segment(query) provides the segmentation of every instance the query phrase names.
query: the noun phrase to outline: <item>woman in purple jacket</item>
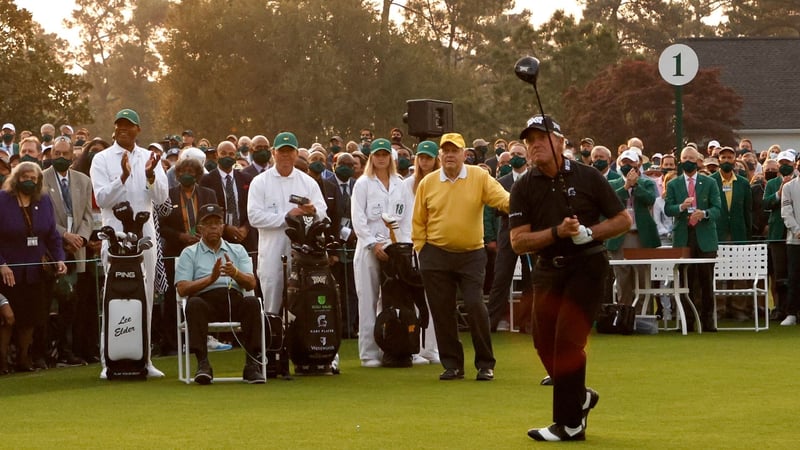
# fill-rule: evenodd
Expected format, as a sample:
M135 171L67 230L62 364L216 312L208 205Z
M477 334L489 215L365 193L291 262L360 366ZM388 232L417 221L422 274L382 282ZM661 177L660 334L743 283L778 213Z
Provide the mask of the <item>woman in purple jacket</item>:
M47 317L47 300L43 291L44 279L43 257L48 253L53 262L51 266L58 275L66 273L62 240L56 229L53 207L50 198L42 193L42 172L37 164L30 162L20 163L5 181L0 192L0 228L3 238L0 242L0 291L9 299L16 318L17 371L33 371L29 352L35 326L44 323ZM0 374L7 372L7 353L11 332L4 327L0 334Z

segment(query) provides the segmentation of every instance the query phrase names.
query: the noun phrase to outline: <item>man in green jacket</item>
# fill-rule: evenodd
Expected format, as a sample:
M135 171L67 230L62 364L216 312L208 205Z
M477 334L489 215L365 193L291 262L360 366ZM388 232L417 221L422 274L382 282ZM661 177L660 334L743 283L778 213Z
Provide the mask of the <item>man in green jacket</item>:
M640 173L640 159L638 153L633 150L626 150L621 155L619 161L620 172L622 176L609 182L632 219L632 226L628 232L605 242L611 259L624 259L623 248L656 248L661 244L657 228L651 212L657 194L657 189L654 182ZM636 275L633 270L638 270L639 287L646 287L649 282L646 266L614 266L614 272L617 283L617 291L620 303L631 305L634 299Z
M794 156L792 152L782 151L777 158L779 165L779 175L767 182L762 202L764 209L770 212L768 223L768 236L767 234L769 252L772 265L773 293L776 306L771 315L770 319L781 321L785 319L788 300L788 276L786 246L786 230L784 222L781 216L781 195L783 186L794 178Z

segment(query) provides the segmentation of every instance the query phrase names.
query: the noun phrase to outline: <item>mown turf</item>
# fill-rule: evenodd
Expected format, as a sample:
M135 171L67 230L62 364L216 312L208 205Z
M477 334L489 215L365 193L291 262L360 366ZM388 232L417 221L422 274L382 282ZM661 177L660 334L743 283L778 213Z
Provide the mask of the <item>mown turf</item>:
M176 358L156 358L156 365L167 373L166 379L143 382L112 382L97 380L98 366L0 377L0 448L243 448L345 448L349 449L408 448L519 448L544 445L530 440L525 433L529 427L548 425L551 420L551 388L537 385L544 372L526 335L501 333L492 335L498 362L495 382L474 382L475 370L468 365L465 381L438 382L439 366L419 366L409 369L367 369L359 367L355 340L347 340L342 347L342 374L338 376L296 377L293 381L271 380L265 385L217 384L205 387L178 383ZM760 448L796 448L799 435L796 427L799 327L775 327L765 332L729 332L683 336L673 332L649 336L594 335L590 342L588 384L600 392L600 402L590 417L586 448L664 448L675 449ZM243 355L238 351L211 354L217 376L240 374ZM463 335L468 361L473 357L469 337Z

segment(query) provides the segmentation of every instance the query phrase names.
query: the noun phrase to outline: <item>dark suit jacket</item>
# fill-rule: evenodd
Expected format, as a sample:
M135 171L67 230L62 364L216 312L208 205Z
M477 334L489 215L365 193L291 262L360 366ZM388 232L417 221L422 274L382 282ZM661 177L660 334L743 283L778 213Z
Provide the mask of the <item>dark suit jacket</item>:
M261 173L264 173L258 171L254 164L250 164L249 166L241 170L241 173L250 177L251 179L254 178ZM268 170L265 167L264 171Z
M179 235L187 232L183 217L183 213L181 207L181 191L182 187L178 186L169 190L169 195L172 206L172 210L168 216L159 218L160 231L165 243L163 250L165 256L179 256L185 246L180 242ZM217 197L213 190L197 185L198 207L210 203L217 204Z
M231 174L233 175L237 191L238 201L238 216L241 225L248 225L249 231L246 240L242 243L249 252L257 251L257 232L249 224L247 209L249 186L252 180L251 177L237 170L232 170ZM214 170L204 176L199 183L202 186L213 190L216 196L218 205L225 209L225 193L223 181L218 170Z
M31 202L33 233L38 239L38 246L28 247L28 229L21 209L18 203L16 195L10 194L4 190L0 190L0 230L2 230L2 239L0 239L0 265L5 264L10 265L14 275L16 283L36 283L42 280L42 268L41 264L42 256L49 252L54 261L64 261L65 257L61 236L57 231L52 203L50 197L44 192L39 202ZM13 264L35 263L27 266L13 266ZM0 281L0 288L6 287Z
M707 211L709 217L697 223L696 228L696 233L699 247L702 252L715 252L718 248L718 240L715 224L720 214L721 204L719 189L716 182L709 177L698 174L695 187L697 209ZM665 201L665 215L675 218L673 229L673 247L686 247L688 243L689 211L680 211L680 205L688 196L685 175L681 175L667 184L667 195Z
M717 183L721 198L721 213L719 218L716 223L718 238L721 241L729 241L745 243L751 239L752 223L752 193L749 182L745 177L737 176L733 183L732 204L728 206L726 196L723 191L721 175L719 171L712 174L711 176Z
M71 169L68 172L71 199L73 210L73 230L67 230L67 213L61 193L61 188L57 173L54 168L51 167L43 171L43 190L49 194L53 205L57 230L61 236L66 232L80 235L88 242L93 230L92 199L92 187L90 178L82 173ZM76 271L80 273L85 272L86 247L82 247L73 256L76 261Z
M322 181L322 190L327 206L327 214L331 221L331 234L335 239L340 240L340 235L341 223L343 218L351 219L351 212L345 203L344 195L342 194L338 178L334 177ZM355 179L351 177L348 181L351 196L355 182ZM354 232L351 237L355 238Z

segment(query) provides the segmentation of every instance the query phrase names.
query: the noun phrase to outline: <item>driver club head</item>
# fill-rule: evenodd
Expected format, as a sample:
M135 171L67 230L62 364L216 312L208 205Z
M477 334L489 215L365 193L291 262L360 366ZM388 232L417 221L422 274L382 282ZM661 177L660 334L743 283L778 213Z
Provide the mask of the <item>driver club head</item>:
M526 82L536 87L540 64L539 60L532 56L524 56L515 63L514 70L517 77Z

